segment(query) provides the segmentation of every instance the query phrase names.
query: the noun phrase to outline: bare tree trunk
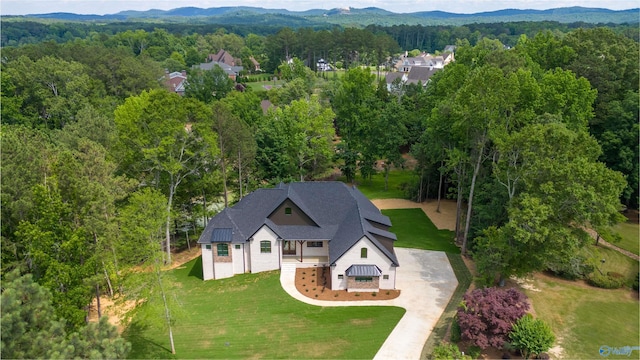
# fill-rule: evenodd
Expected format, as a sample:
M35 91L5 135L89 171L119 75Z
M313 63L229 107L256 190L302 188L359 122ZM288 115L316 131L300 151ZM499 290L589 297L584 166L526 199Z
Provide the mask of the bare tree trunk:
M114 295L113 288L105 265L103 260L103 263L102 261L104 273L109 290L109 292L110 296L113 297Z
M223 187L224 205L226 209L228 206L228 197L227 182L226 169L224 157L225 156L221 155L221 169L223 181Z
M168 202L167 207L167 213L165 230L166 244L165 242L166 250L166 254L167 256L165 260L165 264L171 264L171 246L170 248L171 240L170 234L171 220L171 214L172 202L175 190L175 187L173 183L173 174L171 178L172 183L170 185Z
M462 168L459 172L458 184L457 195L456 218L455 231L455 237L457 243L460 239L460 220L462 212L462 183L464 176L464 171Z
M461 252L464 256L466 254L466 250L470 225L470 222L472 210L472 206L475 187L475 183L479 172L482 161L484 150L484 142L478 154L478 156L474 170L469 194L466 221Z
M243 188L242 169L242 161L241 152L239 149L238 154L238 171L239 191L239 199L242 199L243 197Z
M436 212L440 213L441 195L443 179L443 173L442 169L444 165L444 160L441 160L440 174L439 181L438 191L437 204Z
M207 206L206 195L203 188L203 193L202 191L203 197L203 201L204 221L205 219L204 225L206 226L208 222L207 210Z
M102 315L101 310L100 293L99 289L99 285L100 284L96 283L96 295L97 307L98 319L100 319Z
M176 354L175 349L173 336L171 322L171 315L166 297L166 292L165 294L164 288L162 284L161 272L156 260L156 271L155 269L157 279L163 302L165 313L165 319L167 323L169 330L169 335L172 354Z
M389 170L389 166L387 163L385 166L385 183L384 190L387 191L388 191L388 184Z

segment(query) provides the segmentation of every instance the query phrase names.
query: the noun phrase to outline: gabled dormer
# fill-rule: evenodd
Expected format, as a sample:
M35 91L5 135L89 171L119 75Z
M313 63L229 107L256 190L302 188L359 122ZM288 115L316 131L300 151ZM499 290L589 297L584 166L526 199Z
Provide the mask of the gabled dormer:
M290 225L313 226L318 226L305 211L304 211L290 199L286 198L267 218L277 225Z

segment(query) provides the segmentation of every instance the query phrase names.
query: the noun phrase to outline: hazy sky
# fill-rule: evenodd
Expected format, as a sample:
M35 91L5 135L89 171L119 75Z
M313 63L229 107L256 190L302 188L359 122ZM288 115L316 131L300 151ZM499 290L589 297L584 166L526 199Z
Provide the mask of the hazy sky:
M522 9L545 9L574 6L593 7L602 7L616 10L636 8L640 5L638 0L486 0L367 0L336 1L332 0L319 1L297 0L246 0L224 1L202 0L157 0L153 1L145 0L0 0L0 15L11 15L37 14L55 12L70 12L82 14L112 14L124 10L170 9L189 6L204 8L230 6L252 6L272 9L305 10L316 8L328 9L348 6L356 8L377 7L399 13L438 10L461 13L470 13L511 8Z

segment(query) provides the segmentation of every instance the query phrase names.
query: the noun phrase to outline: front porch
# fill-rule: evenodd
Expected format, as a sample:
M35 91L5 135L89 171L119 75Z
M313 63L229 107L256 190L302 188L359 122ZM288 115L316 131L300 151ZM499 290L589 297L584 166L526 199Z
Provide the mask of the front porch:
M295 264L297 268L316 267L323 266L328 266L328 256L302 256L302 260L300 256L292 255L283 255L282 262L289 264Z
M296 268L324 266L329 264L328 243L327 241L315 241L293 240L284 240L282 246L282 263L292 264L296 264Z

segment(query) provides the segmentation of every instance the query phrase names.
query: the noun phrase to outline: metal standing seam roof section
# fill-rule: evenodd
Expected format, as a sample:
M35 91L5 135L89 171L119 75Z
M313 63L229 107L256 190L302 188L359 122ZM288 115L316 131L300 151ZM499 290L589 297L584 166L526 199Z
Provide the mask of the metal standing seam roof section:
M212 230L211 242L214 243L227 242L231 242L232 240L233 233L231 228L217 228Z
M351 277L356 276L380 276L382 273L380 269L375 265L352 265L345 271L346 275Z

